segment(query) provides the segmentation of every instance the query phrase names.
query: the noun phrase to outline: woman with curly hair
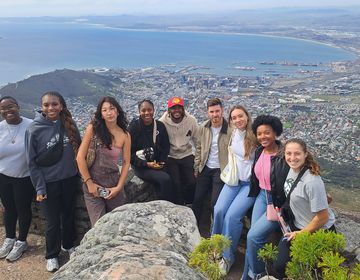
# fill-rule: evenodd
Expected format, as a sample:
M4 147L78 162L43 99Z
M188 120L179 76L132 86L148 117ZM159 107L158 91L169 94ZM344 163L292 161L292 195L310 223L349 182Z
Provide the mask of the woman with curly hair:
M267 204L274 204L274 199L271 193L272 185L275 181L273 177L273 169L275 164L276 156L280 150L281 144L277 139L283 132L283 127L281 122L278 117L267 115L259 115L254 121L252 125L252 129L260 145L255 151L255 157L251 172L249 197L255 197L255 201L252 213L251 222L251 226L247 236L247 245L246 249L244 270L242 279L254 279L265 271L265 265L257 256L258 250L262 248L267 241L268 235L279 228L277 220L269 220L267 214ZM288 167L284 169L288 172Z
M286 196L290 195L289 204L294 216L293 226L292 231L284 234L285 238L281 240L278 246L279 252L277 259L274 263L273 266L278 278L281 279L285 277L285 269L286 265L290 260L290 251L291 241L296 238L296 235L302 232L308 232L313 233L319 229L334 230L335 217L328 204L328 199L323 181L320 176L320 168L318 164L314 159L303 140L294 138L287 141L284 147L284 159L290 168L283 186L283 190ZM290 191L294 182L299 175L301 177L290 194ZM304 171L302 176L299 172Z
M85 132L77 157L78 167L84 182L83 187L86 206L88 211L92 227L100 217L125 203L125 199L123 190L130 165L130 157L131 139L127 129L128 123L124 111L116 100L112 97L103 97L98 103L94 118L88 126ZM96 145L96 154L94 162L89 168L86 161L86 156L88 153L91 141L95 141ZM121 165L121 173L119 170L119 165Z
M74 220L74 206L76 193L79 180L75 156L81 141L79 132L63 97L57 92L51 91L45 93L41 98L41 110L37 112L34 121L29 126L25 135L25 146L28 165L31 179L36 191L36 200L40 202L46 221L46 249L47 271L56 271L59 267L58 258L61 248L72 253L75 239Z

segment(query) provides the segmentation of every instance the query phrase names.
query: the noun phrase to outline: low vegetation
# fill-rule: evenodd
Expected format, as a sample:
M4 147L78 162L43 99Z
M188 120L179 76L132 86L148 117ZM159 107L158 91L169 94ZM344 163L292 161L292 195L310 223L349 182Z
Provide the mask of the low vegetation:
M219 267L219 263L222 257L223 252L230 247L231 241L226 237L222 235L216 234L207 239L203 238L200 242L196 247L190 257L188 262L190 266L198 270L203 274L210 280L217 280L222 279L225 275L221 272Z
M292 242L290 250L291 260L287 265L286 272L288 279L299 280L311 280L315 279L332 280L360 280L360 264L358 263L353 267L348 267L345 263L345 258L341 255L345 247L345 239L343 235L330 231L320 230L312 234L305 232L297 235L295 240ZM272 246L267 244L263 249L259 251L259 257L267 262L272 262L276 256L276 252Z

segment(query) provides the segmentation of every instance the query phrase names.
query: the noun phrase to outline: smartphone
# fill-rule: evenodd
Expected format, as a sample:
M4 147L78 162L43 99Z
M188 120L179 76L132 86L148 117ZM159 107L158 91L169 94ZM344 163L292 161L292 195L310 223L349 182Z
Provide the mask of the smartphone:
M103 187L99 187L98 190L99 197L104 198L108 196L110 192L110 191Z

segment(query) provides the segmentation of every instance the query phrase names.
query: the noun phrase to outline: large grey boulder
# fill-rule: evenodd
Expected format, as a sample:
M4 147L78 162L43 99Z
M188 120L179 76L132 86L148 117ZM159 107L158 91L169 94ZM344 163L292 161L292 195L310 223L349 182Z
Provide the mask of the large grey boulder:
M205 278L187 265L188 256L201 238L196 225L196 221L191 209L164 201L153 201L145 203L129 204L120 207L102 217L90 231L86 234L67 264L54 274L53 279L142 279L171 279L192 280Z

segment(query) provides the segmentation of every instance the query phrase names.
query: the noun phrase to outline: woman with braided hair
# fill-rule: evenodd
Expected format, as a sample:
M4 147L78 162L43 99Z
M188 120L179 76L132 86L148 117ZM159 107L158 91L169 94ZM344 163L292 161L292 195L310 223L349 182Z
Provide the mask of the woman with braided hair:
M58 92L51 91L45 93L41 99L41 109L36 115L34 121L28 128L25 135L25 146L28 165L31 179L36 191L36 200L39 201L46 220L46 250L47 270L52 272L59 268L58 258L61 248L69 253L73 251L75 237L74 224L74 208L75 196L79 182L78 172L75 157L80 144L81 139L78 130L64 99Z

